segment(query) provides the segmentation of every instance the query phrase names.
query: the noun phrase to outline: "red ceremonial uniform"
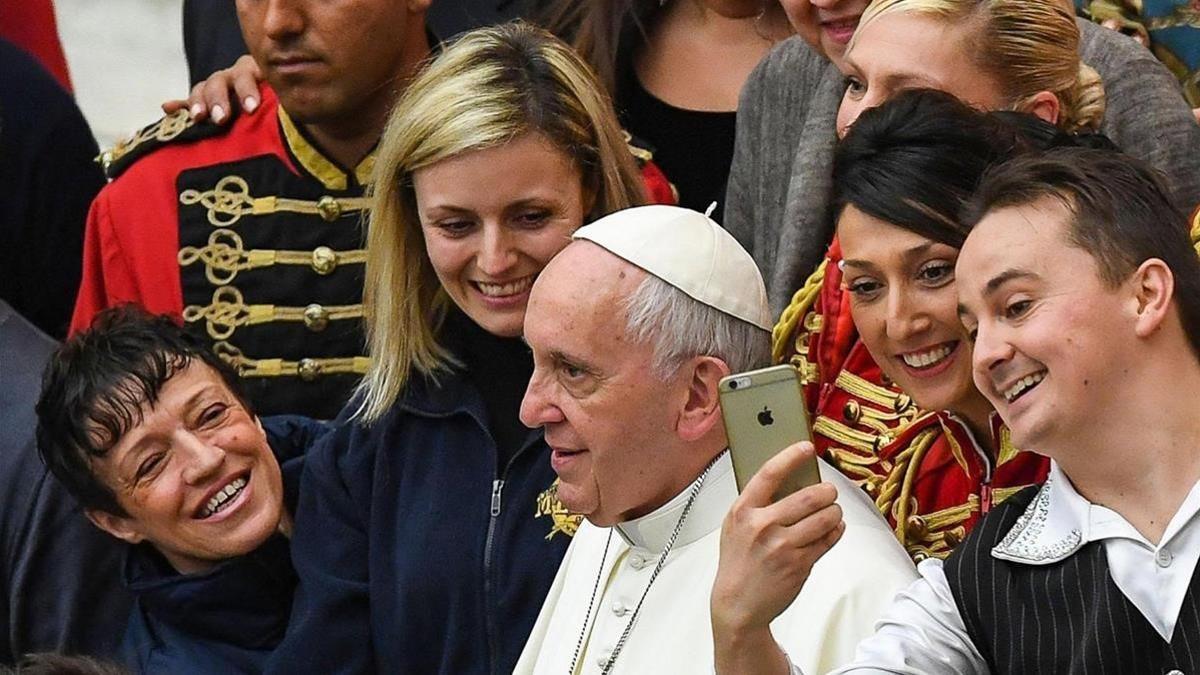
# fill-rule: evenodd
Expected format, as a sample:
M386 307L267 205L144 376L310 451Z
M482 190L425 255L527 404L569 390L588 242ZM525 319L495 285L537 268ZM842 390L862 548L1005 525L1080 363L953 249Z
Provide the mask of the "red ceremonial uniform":
M362 219L368 201L362 196L374 162L373 153L352 170L345 170L319 152L279 106L273 91L263 86L261 107L255 114L238 116L228 127L192 124L185 111L166 117L107 154L106 163L112 182L101 191L91 207L86 228L83 277L72 323L72 332L87 327L96 311L130 301L155 312L179 316L239 371L258 413L293 412L326 419L337 414L367 366L361 325L364 249Z
M992 415L992 447L999 449L994 456L977 442L967 425L951 413L920 411L910 397L887 380L859 338L849 311L849 295L842 287L840 246L835 239L824 262L795 296L774 330L774 360L797 367L812 425L814 443L820 455L864 488L894 529L899 540L916 561L932 556L943 557L959 543L988 509L1020 489L1045 479L1049 464L1047 458L1013 448L997 415Z

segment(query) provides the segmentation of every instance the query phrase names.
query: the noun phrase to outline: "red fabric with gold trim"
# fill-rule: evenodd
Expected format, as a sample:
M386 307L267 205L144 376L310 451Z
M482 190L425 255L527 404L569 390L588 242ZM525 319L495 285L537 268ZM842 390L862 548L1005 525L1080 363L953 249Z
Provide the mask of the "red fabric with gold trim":
M835 238L827 255L823 278L810 280L820 285L810 307L791 307L783 316L796 309L804 312L782 344L786 347L776 358L799 367L813 430L814 444L821 455L867 491L914 559L945 555L965 536L989 507L1022 487L1043 481L1048 471L1048 459L1013 449L997 416L993 416L993 447L999 448L995 463L979 446L964 423L952 414L923 412L885 377L857 335L850 312L849 294L842 289L841 247ZM801 291L796 303L809 296Z

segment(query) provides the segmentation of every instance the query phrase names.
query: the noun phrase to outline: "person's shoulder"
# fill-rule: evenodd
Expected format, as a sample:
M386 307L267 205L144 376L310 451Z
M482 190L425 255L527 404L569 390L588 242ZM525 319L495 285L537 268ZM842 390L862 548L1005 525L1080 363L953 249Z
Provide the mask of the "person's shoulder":
M258 153L261 149L255 141L265 133L275 129L277 101L273 92L265 84L260 88L262 103L253 114L234 113L234 118L226 124L218 125L208 122L197 122L186 109L166 115L101 153L98 158L109 180L115 183L124 176L135 176L124 181L135 182L142 179L174 181L175 174L182 170L239 159L245 155Z

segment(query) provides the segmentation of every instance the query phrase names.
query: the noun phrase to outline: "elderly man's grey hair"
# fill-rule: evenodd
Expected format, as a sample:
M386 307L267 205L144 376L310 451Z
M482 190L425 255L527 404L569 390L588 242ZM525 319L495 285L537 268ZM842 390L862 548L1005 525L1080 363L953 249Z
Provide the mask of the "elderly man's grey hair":
M626 332L629 337L642 344L654 341L652 372L661 379L668 379L686 360L695 356L711 356L722 359L734 373L764 367L770 363L770 334L760 328L702 303L653 275L648 275L624 301L627 317Z

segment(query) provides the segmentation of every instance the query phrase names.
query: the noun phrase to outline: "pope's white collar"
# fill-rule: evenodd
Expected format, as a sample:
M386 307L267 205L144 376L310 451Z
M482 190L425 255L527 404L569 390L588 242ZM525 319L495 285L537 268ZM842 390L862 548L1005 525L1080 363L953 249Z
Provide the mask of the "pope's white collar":
M1074 489L1069 480L1056 463L1052 461L1048 478L1026 509L999 544L992 549L992 556L999 559L1031 565L1046 565L1058 562L1072 555L1088 542L1088 527L1091 504Z
M725 451L714 462L673 547L676 550L693 542L720 528L725 516L737 495L729 452ZM693 482L665 504L649 514L617 525L614 529L630 547L646 550L656 557L661 553L678 522L695 482Z

